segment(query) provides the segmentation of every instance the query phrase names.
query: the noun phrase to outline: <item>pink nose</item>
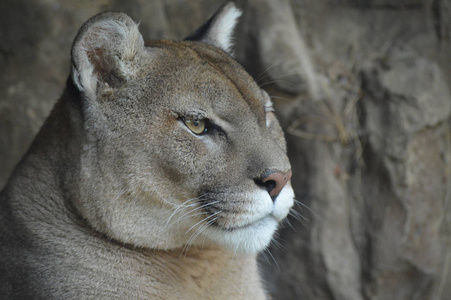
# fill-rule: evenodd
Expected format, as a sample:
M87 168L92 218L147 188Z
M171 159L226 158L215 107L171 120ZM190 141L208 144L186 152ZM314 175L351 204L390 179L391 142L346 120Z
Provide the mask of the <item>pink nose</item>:
M262 184L266 189L272 198L275 199L280 193L283 188L286 184L291 178L292 174L292 173L291 169L287 172L282 172L276 171L271 173L265 177L261 179Z

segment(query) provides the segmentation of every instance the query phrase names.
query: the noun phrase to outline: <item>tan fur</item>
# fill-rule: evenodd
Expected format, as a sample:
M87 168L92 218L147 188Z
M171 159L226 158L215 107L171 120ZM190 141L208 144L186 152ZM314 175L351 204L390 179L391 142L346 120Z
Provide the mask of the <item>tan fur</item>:
M256 254L267 246L279 222L285 217L293 202L292 190L288 183L273 203L266 190L255 182L269 170L286 172L290 169L282 132L272 112L269 98L231 56L219 48L228 49L230 33L218 27L224 19L230 24L239 14L230 3L219 11L212 23L215 29L196 41L155 41L145 45L135 23L123 13L108 13L95 16L81 28L72 48L72 72L65 91L0 196L0 294L7 299L265 299L265 294L257 271ZM192 116L209 119L214 124L205 135L196 136L183 123L183 117Z

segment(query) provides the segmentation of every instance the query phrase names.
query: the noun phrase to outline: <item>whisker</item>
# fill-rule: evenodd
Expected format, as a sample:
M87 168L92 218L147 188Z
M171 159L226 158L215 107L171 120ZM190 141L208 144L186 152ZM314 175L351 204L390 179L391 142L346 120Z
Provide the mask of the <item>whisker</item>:
M286 80L282 80L278 79L276 80L272 80L264 83L260 85L259 84L259 88L263 88L265 86L275 83L279 82L283 82L293 86L294 86L296 85L292 82Z
M274 96L270 96L270 98L279 99L287 101L292 101L289 99L284 97Z
M197 203L195 203L189 206L184 206L186 207L190 207L194 206L194 208L190 210L182 216L186 216L185 215L190 213L191 212L195 211L199 208L195 205L197 205ZM168 220L165 225L165 227L167 226L174 215L178 212L181 207L178 207L171 215L168 219ZM174 223L178 222L182 218L178 218L180 219L177 219Z
M293 213L292 214L297 216L302 219L306 221L310 221L310 219L302 214L302 213L293 208L292 208L289 213Z
M218 201L212 201L214 202L207 203L195 208L190 210L178 218L176 222L179 222L184 219L190 217L195 216L189 214L197 210L201 210L201 209L214 204L220 202Z
M277 80L281 78L297 75L304 75L307 73L305 72L292 72L294 73L289 73L285 74L272 78L273 80Z
M199 207L197 202L192 204L182 206L185 207L193 207L195 208L191 209L187 212L186 212L175 221L174 222L173 224L179 222L187 217L194 216L189 214L191 213L212 204L216 203L219 201L214 201L206 204L204 204ZM171 219L181 207L178 207L171 215L165 225L164 228L169 224L169 222ZM187 203L189 201L195 200L199 200L205 195L201 195L201 196L194 198L188 200L183 203Z
M200 209L200 207L199 206L195 206L195 207L191 209L186 212L181 216L178 218L176 222L180 221L180 220L184 219L185 216L189 216L190 213L195 212L195 211Z
M274 262L278 270L280 271L280 269L279 265L274 257L268 248L264 250L266 251L264 252L267 252Z
M121 190L120 189L118 196L114 199L114 203L116 201L125 193L126 189L125 187Z
M296 231L292 224L291 223L288 218L285 218L284 222L288 224L290 228L294 231Z
M320 218L319 214L318 214L313 210L306 205L301 202L301 201L294 199L295 204L299 206L300 208L304 208L311 212L314 215L318 218Z
M165 199L161 194L157 193L159 197L164 202L170 205L178 207L186 207L190 201L199 200L207 194L203 194L197 197L192 198L185 201L181 204L173 203Z
M296 56L295 55L295 54L291 55L288 56L284 57L283 57L275 62L264 70L255 80L257 83L265 78L269 76L268 71L279 64L285 60L291 59Z
M159 195L161 200L166 203L172 206L175 206L177 207L182 204L179 204L173 203L165 199Z
M269 258L265 252L267 251L263 251L259 254L261 254L261 257L263 257L265 261L268 265L271 265L271 263L269 259Z
M212 217L216 216L218 214L222 212L220 211L217 212L212 214L206 218L203 219L198 222L185 232L188 233L190 231L196 226L202 222L206 221L207 220Z
M273 246L283 250L287 250L287 248L281 243L276 239L279 239L278 235L277 237L273 238L272 243L275 245Z
M301 223L305 223L303 222L305 221L309 222L310 220L295 210L293 209L292 209L289 211L289 215L299 222Z
M215 221L220 217L218 216L203 224L197 229L195 230L188 240L181 253L181 255L185 252L185 256L193 244L196 238L207 228ZM201 222L205 221L219 213L221 212L219 211L216 213L211 215L206 218L202 219ZM200 222L198 222L190 228L187 232L200 223Z
M186 214L183 218L177 219L174 223L174 224L180 222L185 219L197 216L204 215L208 215L209 213L205 211L200 211L193 214L187 215ZM196 211L191 211L194 212Z
M197 197L189 199L178 206L170 216L167 221L163 228L167 228L166 227L169 223L173 216L183 207L190 207L195 206L198 204L196 203L190 204L188 205L189 202L194 200L198 200L201 196Z
M219 218L219 216L212 219L208 222L197 229L195 233L190 239L191 241L187 244L189 245L187 249L188 252L190 248L194 243L194 242L199 235Z

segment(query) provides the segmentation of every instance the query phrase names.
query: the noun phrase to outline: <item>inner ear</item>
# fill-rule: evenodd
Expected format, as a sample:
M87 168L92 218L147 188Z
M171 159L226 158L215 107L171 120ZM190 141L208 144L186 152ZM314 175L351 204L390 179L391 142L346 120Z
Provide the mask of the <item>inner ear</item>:
M111 86L117 85L133 76L135 71L133 64L139 53L144 47L144 42L136 24L126 15L122 13L102 13L92 18L85 23L80 30L74 42L72 49L72 74L73 80L79 90L95 96L98 84L105 83Z
M102 82L103 81L108 83L108 84L112 85L110 75L112 72L112 64L107 61L110 59L109 54L105 53L105 49L101 48L95 48L88 46L91 44L87 41L88 48L86 49L86 53L87 57L93 68L93 72L96 77L98 82Z
M233 2L229 2L218 9L216 13L211 18L195 31L184 39L187 40L198 41L213 45L231 54L232 54L232 48L233 44L232 39L235 27L239 18L242 13L235 5Z

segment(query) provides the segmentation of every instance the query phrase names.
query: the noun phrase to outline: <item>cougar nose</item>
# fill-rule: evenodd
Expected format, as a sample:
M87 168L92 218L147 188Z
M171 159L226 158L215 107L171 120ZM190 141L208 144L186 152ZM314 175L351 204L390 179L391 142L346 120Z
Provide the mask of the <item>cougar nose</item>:
M255 179L256 184L265 187L268 192L273 200L278 196L283 188L290 179L292 175L292 171L290 169L288 172L284 172L278 171L267 172L259 179Z

